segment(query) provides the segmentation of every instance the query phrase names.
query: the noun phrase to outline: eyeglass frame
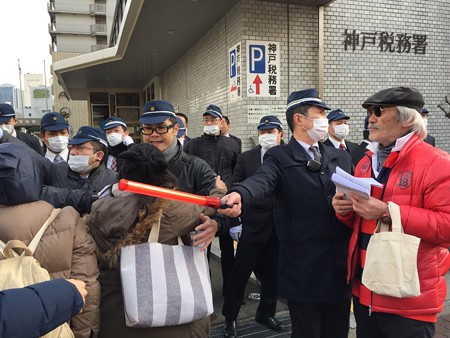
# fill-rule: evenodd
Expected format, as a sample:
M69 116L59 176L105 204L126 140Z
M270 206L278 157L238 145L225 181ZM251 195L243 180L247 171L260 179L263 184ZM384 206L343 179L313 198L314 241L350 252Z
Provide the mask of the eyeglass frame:
M397 107L395 106L369 106L371 107L367 108L367 116L371 118L372 114L379 118L382 114L384 110L388 110L389 109Z
M140 132L144 135L152 135L154 132L159 135L167 134L169 130L173 128L175 125L175 123L170 124L172 125L159 125L155 127L147 127L141 126L140 128ZM163 132L159 132L158 133L157 128L165 128L165 131ZM144 129L149 129L152 131L149 133L144 133Z

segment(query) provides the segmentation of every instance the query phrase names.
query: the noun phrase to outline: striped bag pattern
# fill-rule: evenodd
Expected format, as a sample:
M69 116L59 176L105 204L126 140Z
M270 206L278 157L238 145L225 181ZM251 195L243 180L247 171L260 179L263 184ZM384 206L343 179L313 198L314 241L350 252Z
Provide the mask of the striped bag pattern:
M121 248L121 275L126 321L126 325L130 327L156 327L177 325L187 323L207 317L213 313L213 303L208 261L205 252L201 252L198 247L179 245L168 245L152 242L137 244ZM151 233L149 240L153 237ZM159 225L157 231L159 235Z

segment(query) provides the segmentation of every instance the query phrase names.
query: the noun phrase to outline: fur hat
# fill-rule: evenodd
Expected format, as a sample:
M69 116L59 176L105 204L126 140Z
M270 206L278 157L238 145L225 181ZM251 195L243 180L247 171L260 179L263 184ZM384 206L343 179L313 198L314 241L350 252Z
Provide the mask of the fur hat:
M163 153L158 149L152 145L147 143L140 143L132 146L129 150L122 152L119 156L123 161L118 174L119 179L125 179L142 183L164 187L171 188L175 187L176 183L176 178L168 170L168 164Z

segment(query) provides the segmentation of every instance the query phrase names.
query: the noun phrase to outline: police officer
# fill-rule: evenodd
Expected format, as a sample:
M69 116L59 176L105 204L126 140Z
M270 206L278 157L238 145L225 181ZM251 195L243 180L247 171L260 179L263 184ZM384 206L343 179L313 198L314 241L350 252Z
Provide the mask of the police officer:
M106 163L106 167L112 170L117 172L121 165L122 160L118 157L120 153L127 150L134 143L133 139L129 135L129 131L127 126L125 122L122 118L115 117L111 117L101 122L101 128L105 131L108 144L108 157Z
M230 229L230 235L235 228L241 229L241 235L235 237L238 242L233 268L229 275L225 291L222 313L225 317L224 337L236 337L236 321L243 299L246 285L252 271L257 270L261 281L261 296L256 315L256 321L265 325L275 331L283 331L283 324L274 318L276 310L277 296L277 277L279 242L275 230L276 216L274 210L273 195L265 197L264 201L248 209L245 215L241 217L242 225ZM253 174L260 166L263 161L264 154L270 149L280 144L284 134L281 122L276 116L269 115L263 117L257 127L259 141L259 145L239 155L232 179L233 183L240 183Z
M44 115L41 120L41 132L40 137L46 148L44 157L55 163L67 162L69 154L68 146L69 138L69 131L68 129L69 125L61 114L57 112L51 112Z
M320 98L316 89L309 89L291 93L287 101L286 120L293 134L288 145L271 148L266 154L262 164L253 175L230 189L230 193L223 198L231 208L218 211L231 217L239 216L242 208L246 211L250 207L259 204L267 194L274 194L279 213L280 225L280 252L278 282L279 297L287 299L292 326L292 337L335 338L347 338L349 329L350 301L350 289L346 280L346 262L350 230L337 219L332 204L332 199L336 189L331 180L331 176L338 166L347 172L351 172L351 159L348 153L333 147L324 146L320 141L325 135L328 129L328 121L325 115L325 109L329 109Z
M351 118L345 114L341 109L337 109L330 112L327 116L329 126L328 127L328 139L322 143L326 145L341 149L346 151L350 153L352 151L358 146L357 144L346 140L346 138L349 134L349 129L348 120Z

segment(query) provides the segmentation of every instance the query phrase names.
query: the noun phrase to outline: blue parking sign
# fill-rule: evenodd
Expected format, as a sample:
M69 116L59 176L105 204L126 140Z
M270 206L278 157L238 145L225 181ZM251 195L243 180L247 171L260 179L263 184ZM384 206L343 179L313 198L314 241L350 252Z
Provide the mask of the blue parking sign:
M266 59L265 61L266 56L265 52L266 46L264 45L249 45L249 71L250 73L259 74L265 74L266 70Z
M234 49L230 51L230 78L234 78L236 75L236 49Z

